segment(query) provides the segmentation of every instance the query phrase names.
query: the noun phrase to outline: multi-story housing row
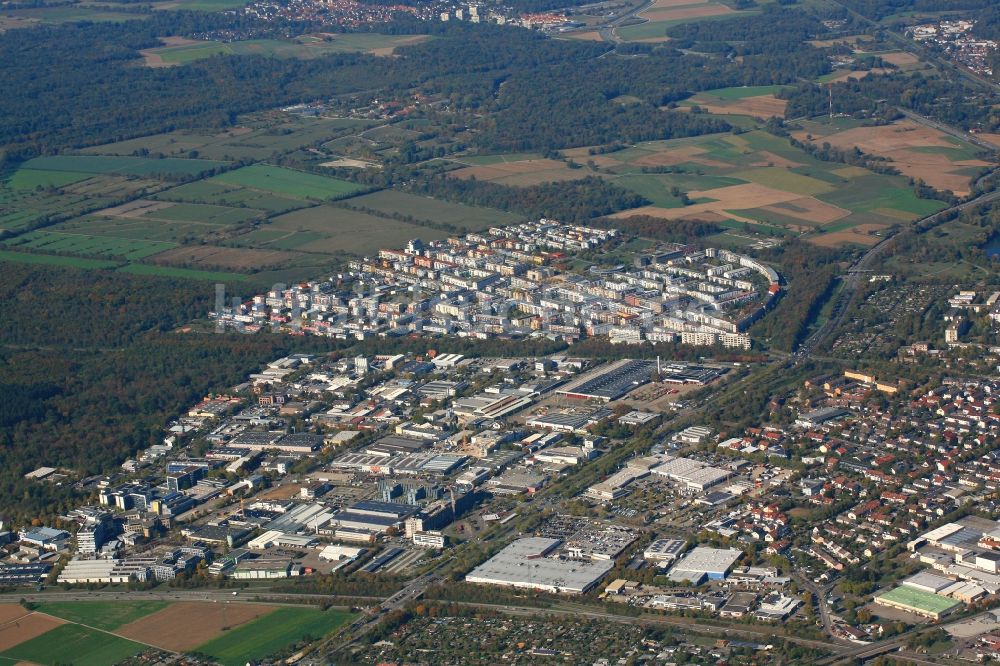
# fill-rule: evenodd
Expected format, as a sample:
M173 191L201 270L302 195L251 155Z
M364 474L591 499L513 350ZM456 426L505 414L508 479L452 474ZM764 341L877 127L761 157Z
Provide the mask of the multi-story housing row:
M615 239L618 231L566 225L543 219L536 223L497 228L443 241L410 241L403 250L382 249L376 256L350 262L347 271L330 279L274 289L249 301L211 313L220 324L251 332L267 327L292 332L343 338L424 334L475 337L544 337L573 341L581 338L607 335L613 343L678 342L682 344L750 348L747 330L781 295L780 276L771 268L749 257L726 250L676 246L637 256L631 266L593 267L579 273L568 269L574 253L599 249Z

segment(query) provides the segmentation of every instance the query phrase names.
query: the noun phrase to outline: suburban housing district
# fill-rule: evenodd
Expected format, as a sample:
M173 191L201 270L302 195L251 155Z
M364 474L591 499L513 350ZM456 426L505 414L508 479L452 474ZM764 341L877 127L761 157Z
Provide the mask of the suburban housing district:
M536 223L494 228L459 239L425 243L414 239L402 250L381 250L376 257L350 262L349 271L328 280L277 288L248 302L218 309L214 315L219 323L252 333L264 327L341 338L435 334L475 337L544 337L572 342L583 337L608 335L612 343L668 342L747 349L752 345L746 330L781 294L780 276L771 268L750 257L726 250L674 245L636 255L632 265L572 270L574 254L600 250L619 234L616 230L564 225L544 219Z

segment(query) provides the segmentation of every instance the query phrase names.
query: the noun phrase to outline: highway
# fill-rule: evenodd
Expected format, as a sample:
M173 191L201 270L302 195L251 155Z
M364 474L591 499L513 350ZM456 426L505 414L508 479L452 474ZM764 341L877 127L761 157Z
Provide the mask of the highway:
M621 41L615 31L619 27L625 22L652 6L653 2L651 1L642 4L626 12L598 28L598 32L604 41L613 44Z

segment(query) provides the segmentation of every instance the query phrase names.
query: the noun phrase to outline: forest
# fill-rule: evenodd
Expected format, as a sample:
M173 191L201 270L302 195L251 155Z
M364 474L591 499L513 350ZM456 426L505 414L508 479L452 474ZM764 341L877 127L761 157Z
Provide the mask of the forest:
M209 299L185 283L159 278L141 278L106 272L0 263L0 289L5 295L5 314L0 323L0 497L18 499L3 506L17 523L43 517L51 518L68 509L74 496L70 487L26 481L22 475L40 465L69 468L83 475L108 471L138 449L161 441L165 423L209 391L220 390L243 380L247 372L287 351L291 339L267 336L242 336L176 332L176 326L205 313ZM321 341L309 340L296 343L321 346Z
M960 78L951 79L939 74L894 72L889 74L869 76L862 79L854 79L833 85L833 109L835 113L886 120L898 117L898 106L967 130L975 128L989 131L1000 128L1000 95L993 91L988 92L971 88L968 82ZM830 92L812 84L803 84L779 94L788 101L786 117L809 117L822 114L829 110Z
M15 161L42 154L180 128L229 126L240 113L351 92L399 94L413 89L446 97L455 108L485 112L477 142L484 149L538 149L689 136L724 130L725 122L659 109L702 90L733 86L790 83L830 71L823 52L794 40L802 36L822 33L825 29L814 17L786 8L782 17L796 26L795 39L770 49L773 35L742 18L718 23L729 26L728 34L699 29L691 39L726 39L725 34L754 37L741 47L742 61L685 54L674 48L653 48L643 58L622 57L600 43L551 39L530 30L481 24L434 27L438 38L400 49L395 59L349 53L304 60L243 56L221 56L168 68L137 67L138 50L159 45L158 37L199 33L224 26L226 20L243 22L256 34L298 35L316 26L293 24L254 25L248 18L167 12L146 21L49 26L0 34L0 58L5 64L6 95L0 96L0 159ZM637 96L641 103L624 105L615 100L624 95Z

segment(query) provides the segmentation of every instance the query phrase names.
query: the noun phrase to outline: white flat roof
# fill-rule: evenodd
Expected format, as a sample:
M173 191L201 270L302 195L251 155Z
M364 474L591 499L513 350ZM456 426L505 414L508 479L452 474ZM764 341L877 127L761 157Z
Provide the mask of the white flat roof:
M614 561L581 561L544 557L560 544L561 540L536 537L516 540L487 561L477 567L465 577L467 582L503 585L527 588L537 588L573 592L584 592L595 584L614 567Z

